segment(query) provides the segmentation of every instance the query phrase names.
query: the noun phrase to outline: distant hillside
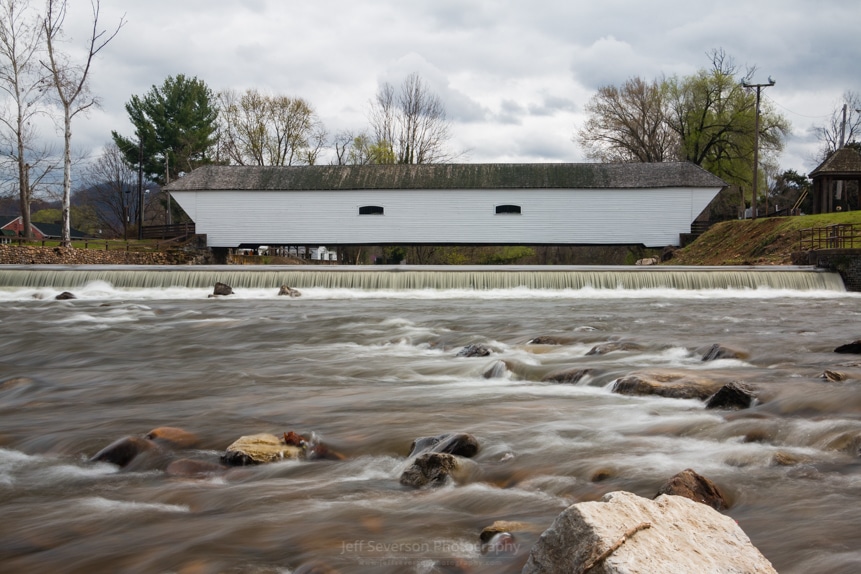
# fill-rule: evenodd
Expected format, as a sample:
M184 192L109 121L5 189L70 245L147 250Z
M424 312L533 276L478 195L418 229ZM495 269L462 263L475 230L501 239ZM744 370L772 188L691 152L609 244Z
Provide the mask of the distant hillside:
M715 225L686 248L676 251L673 258L665 263L671 265L791 265L791 252L799 250L799 231L808 228L823 227L835 224L854 224L861 227L861 211L790 217L764 218L723 222Z

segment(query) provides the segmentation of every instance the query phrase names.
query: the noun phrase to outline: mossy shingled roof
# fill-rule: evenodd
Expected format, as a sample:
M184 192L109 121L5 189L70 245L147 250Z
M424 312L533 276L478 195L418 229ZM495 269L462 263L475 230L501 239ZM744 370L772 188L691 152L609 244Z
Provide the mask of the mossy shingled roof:
M809 175L811 178L821 176L838 175L847 176L845 175L861 176L861 153L854 149L845 147L832 153L816 168Z
M168 191L245 190L297 191L304 190L426 189L582 189L694 187L722 187L726 185L721 179L692 163L637 163L615 164L581 163L538 164L433 164L411 165L318 166L267 167L263 166L203 166L166 186Z

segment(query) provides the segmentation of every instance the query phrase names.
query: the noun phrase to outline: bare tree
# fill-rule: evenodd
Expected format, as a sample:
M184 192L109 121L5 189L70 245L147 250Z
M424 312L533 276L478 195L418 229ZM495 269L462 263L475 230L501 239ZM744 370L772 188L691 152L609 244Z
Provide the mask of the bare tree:
M97 99L89 93L87 80L94 57L116 36L125 22L123 17L110 35L105 30L99 31L98 26L100 6L99 0L92 0L93 24L83 64L79 65L73 64L69 56L59 50L67 8L67 0L47 0L46 14L43 22L47 51L47 62L42 62L50 75L50 83L56 91L56 96L63 109L64 147L63 163L64 167L62 213L63 217L62 246L71 247L70 230L71 161L71 124L73 117L97 104Z
M590 116L575 138L590 159L605 162L662 162L676 159L679 146L678 136L669 126L666 121L668 110L665 86L656 80L650 83L636 76L628 80L621 87L607 86L600 88L586 106L585 110Z
M445 108L438 96L432 93L417 73L413 73L404 80L398 93L388 82L381 85L372 103L369 118L375 139L375 145L386 149L377 151L377 155L384 159L392 156L395 163L410 164L441 163L452 160L454 156L447 147L450 139L450 123L447 119Z
M851 91L844 92L842 103L834 109L826 125L815 128L815 132L820 145L818 160L823 161L833 152L846 144L858 141L861 135L861 94Z
M0 160L16 172L16 180L25 239L32 239L30 208L31 199L36 188L56 166L50 160L50 149L46 147L36 148L32 146L38 137L33 124L34 118L45 111L41 104L43 97L41 68L38 64L41 46L40 38L41 28L38 15L31 10L27 0L0 0L0 91L5 92L9 104L0 110Z
M115 237L122 236L127 239L131 222L137 221L136 210L139 206L137 194L138 180L138 173L128 165L123 153L115 143L110 143L105 148L101 156L85 169L82 180L88 202L94 209L94 216L101 228L106 229Z
M241 165L270 165L275 166L314 165L326 141L326 133L320 120L310 104L303 99L286 96L271 96L251 89L240 95L230 89L218 95L221 122L220 139L220 152L227 155L231 162Z

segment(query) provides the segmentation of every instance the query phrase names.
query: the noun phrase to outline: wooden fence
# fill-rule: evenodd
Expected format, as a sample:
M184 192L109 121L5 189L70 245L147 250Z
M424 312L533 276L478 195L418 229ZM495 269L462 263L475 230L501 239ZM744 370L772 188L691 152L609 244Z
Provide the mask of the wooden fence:
M195 226L194 221L180 224L153 226L143 226L141 233L143 239L160 239L164 240L178 238L186 238L195 234Z
M800 251L807 251L825 249L846 249L861 248L861 228L853 224L837 224L829 226L803 229L799 231L800 236L799 239Z

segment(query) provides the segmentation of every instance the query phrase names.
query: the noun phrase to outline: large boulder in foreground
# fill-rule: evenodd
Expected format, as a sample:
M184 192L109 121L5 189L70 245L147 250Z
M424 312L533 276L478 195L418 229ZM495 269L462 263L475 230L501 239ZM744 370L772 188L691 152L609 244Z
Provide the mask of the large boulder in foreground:
M777 574L772 565L754 546L734 520L712 509L683 497L663 495L652 501L627 492L611 492L600 501L575 504L561 513L533 547L522 573L529 574L569 572L596 574L637 574L742 573Z
M654 395L672 398L706 400L720 390L724 383L706 378L689 372L663 371L649 371L629 374L616 380L611 391L615 393L626 395Z

